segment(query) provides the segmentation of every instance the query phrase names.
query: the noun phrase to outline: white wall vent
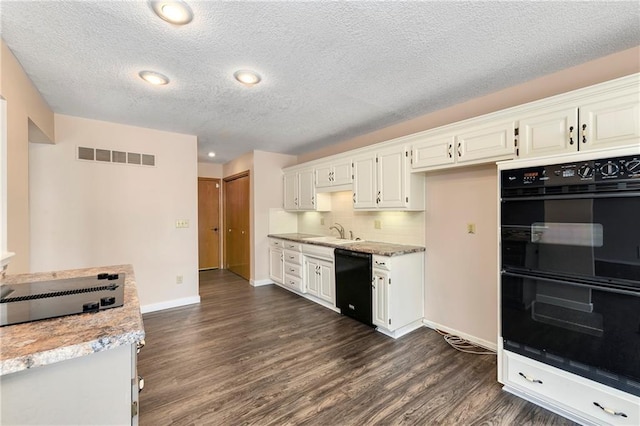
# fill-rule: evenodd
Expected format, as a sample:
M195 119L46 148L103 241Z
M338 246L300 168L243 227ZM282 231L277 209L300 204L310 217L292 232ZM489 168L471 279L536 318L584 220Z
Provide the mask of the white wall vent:
M77 159L81 160L107 162L111 163L130 164L155 167L155 155L119 151L85 147L78 147L77 152Z

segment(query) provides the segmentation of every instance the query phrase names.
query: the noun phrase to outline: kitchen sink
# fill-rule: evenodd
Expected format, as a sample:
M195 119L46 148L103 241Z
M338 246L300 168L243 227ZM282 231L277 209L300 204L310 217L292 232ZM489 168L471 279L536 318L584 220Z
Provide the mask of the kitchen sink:
M361 240L341 239L336 237L330 236L322 236L318 237L313 237L305 238L304 241L324 242L330 244L340 245L359 242L363 242L365 240Z

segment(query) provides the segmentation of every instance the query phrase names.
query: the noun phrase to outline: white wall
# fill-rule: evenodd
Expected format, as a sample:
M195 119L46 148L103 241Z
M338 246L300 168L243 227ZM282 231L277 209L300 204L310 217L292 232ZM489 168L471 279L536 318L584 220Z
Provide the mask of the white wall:
M268 240L270 216L270 209L275 208L282 208L283 198L283 187L282 168L292 165L296 160L295 156L258 151L254 151L254 159L252 181L253 181L252 254L253 264L251 281L253 285L258 285L270 283L269 274Z
M199 162L197 166L198 168L198 177L215 178L223 178L223 165L214 163L207 163Z
M119 264L132 264L135 271L140 301L145 311L198 302L197 247L197 142L194 136L173 133L55 114L56 145L30 144L30 182L31 268L34 272ZM155 155L156 167L76 160L76 146L81 146L135 152ZM189 220L189 228L176 229L175 222L178 218ZM183 276L183 284L176 284L177 275Z
M497 249L498 245L497 224L498 211L497 168L494 164L437 172L427 173L426 179L425 264L425 319L433 326L452 332L488 347L495 348L497 335ZM466 226L470 223L476 224L476 234L468 234Z

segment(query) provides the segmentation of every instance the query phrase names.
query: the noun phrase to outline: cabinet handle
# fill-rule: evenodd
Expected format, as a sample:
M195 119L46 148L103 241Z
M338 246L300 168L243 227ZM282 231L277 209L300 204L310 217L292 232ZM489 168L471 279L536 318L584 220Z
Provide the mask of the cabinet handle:
M352 199L353 197L353 202L355 205L356 199L356 195L354 191L353 195Z
M387 264L385 262L381 262L375 261L376 266L377 265L384 266Z
M610 408L602 406L602 405L597 402L593 402L593 404L605 412L610 415L623 417L625 418L629 417L623 412L618 412Z
M457 147L457 151L458 157L462 157L461 148L461 144L462 143L458 142Z
M582 141L583 143L587 143L586 132L587 125L585 124L583 124L582 127Z
M141 339L136 345L136 353L140 353L140 350L144 347L146 343L144 339Z
M298 205L298 201L297 196L294 200L294 205L298 206L296 205Z
M452 158L452 144L448 144L448 154L449 158Z
M569 141L570 145L574 145L573 134L574 127L572 126L570 126L569 131Z
M526 375L521 372L518 373L518 374L525 379L530 382L534 383L543 384L543 383L541 380L535 379Z
M311 200L311 204L314 205L315 203L314 198L316 197L312 197Z
M380 203L381 199L381 191L378 191L377 196L376 202L377 204Z

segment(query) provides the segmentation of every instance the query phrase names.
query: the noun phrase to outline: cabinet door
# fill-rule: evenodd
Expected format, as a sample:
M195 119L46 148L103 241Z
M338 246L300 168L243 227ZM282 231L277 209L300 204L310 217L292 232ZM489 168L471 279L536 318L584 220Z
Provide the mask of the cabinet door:
M406 164L409 152L397 147L393 149L379 152L377 156L377 204L379 208L391 208L404 207L406 203L405 198L405 180Z
M334 266L332 262L320 260L318 263L319 269L318 297L327 301L331 303L335 303L334 288L335 290L334 279Z
M578 145L578 108L564 108L545 112L522 118L519 122L519 157L522 158L555 154L576 152Z
M453 164L455 161L453 148L455 143L455 136L452 134L444 134L439 136L429 137L423 141L414 143L412 148L413 156L412 168L417 169Z
M278 283L282 283L284 278L283 266L284 262L283 257L283 253L281 249L270 248L269 250L270 268L269 273L270 277L273 281Z
M378 270L374 270L374 285L372 298L373 304L372 310L373 324L390 330L392 329L391 327L389 315L389 287L390 279L387 272Z
M305 260L305 272L304 276L306 288L308 293L318 297L319 275L320 274L318 261L310 258Z
M352 181L352 172L351 161L352 160L348 159L341 162L335 163L333 167L332 182L333 185L339 185L350 184Z
M326 165L315 168L315 179L316 177L315 183L316 187L320 188L323 187L329 187L333 185L332 177L333 169L331 165Z
M633 93L580 106L580 131L579 136L580 150L589 150L633 144L637 147L640 136L640 106L638 93Z
M358 209L363 208L368 209L377 207L376 200L376 170L375 153L366 156L354 159L353 164L354 177L353 186L354 195L353 197L354 203L353 208Z
M492 160L511 158L515 156L515 150L516 122L511 120L469 130L458 134L454 148L458 163L478 161L491 159Z
M298 210L298 173L292 172L294 173L288 173L284 175L284 210Z
M302 210L315 210L315 197L314 174L313 170L299 171L299 199L298 208Z

